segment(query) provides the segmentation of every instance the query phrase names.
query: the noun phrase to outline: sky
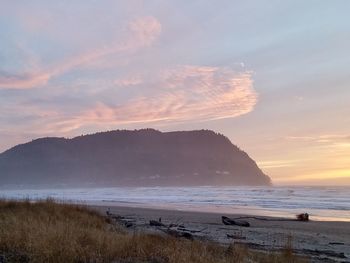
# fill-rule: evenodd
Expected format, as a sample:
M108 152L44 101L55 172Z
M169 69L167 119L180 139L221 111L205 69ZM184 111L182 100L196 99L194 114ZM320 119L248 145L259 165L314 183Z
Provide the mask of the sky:
M164 131L202 129L209 129L222 133L252 157L276 185L350 185L350 15L350 1L276 0L215 1L105 0L48 1L0 0L0 153L13 146L39 137L54 136L71 138L78 135L117 129L136 129L149 127Z

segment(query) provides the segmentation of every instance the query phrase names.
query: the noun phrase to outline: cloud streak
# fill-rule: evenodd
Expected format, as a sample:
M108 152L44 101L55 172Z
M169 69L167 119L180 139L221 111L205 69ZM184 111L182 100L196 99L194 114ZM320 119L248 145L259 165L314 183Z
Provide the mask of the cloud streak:
M227 68L192 66L179 66L171 69L162 70L152 78L142 80L138 77L134 79L138 81L123 81L124 84L142 85L144 87L151 87L145 92L117 105L109 105L101 102L97 103L95 107L84 111L80 114L69 119L63 121L56 125L66 130L72 130L83 127L87 125L95 125L100 126L126 124L168 122L207 121L240 116L251 112L257 102L257 94L254 90L251 72L236 72Z
M40 86L45 85L48 81L53 75L48 72L36 72L38 73L34 73L19 75L10 75L6 74L0 75L0 89L24 89L36 87Z
M314 143L329 143L346 142L350 142L350 135L338 134L323 134L325 135L309 136L286 136L285 139L291 141L298 141Z
M21 106L16 106L16 110L10 107L1 109L8 119L22 119L25 111L27 115L28 122L15 122L7 125L9 129L29 130L38 136L72 136L87 130L91 131L113 129L123 126L138 125L164 125L189 122L198 122L237 117L248 113L253 110L258 98L253 86L252 73L248 71L237 71L227 68L183 65L165 69L142 72L138 72L135 76L128 74L113 84L123 88L116 88L112 97L117 97L125 92L126 88L131 91L132 96L127 99L123 99L114 104L101 101L78 108L73 111L64 108L56 107L43 108L36 104L31 104L29 100Z
M70 70L80 67L84 65L88 65L99 59L113 54L127 52L134 52L141 48L149 46L157 39L161 32L161 25L158 20L153 17L142 17L130 22L128 26L128 33L126 39L108 46L101 47L68 59L50 68L29 73L19 74L8 74L0 73L0 89L28 89L42 86L48 83L51 78L58 76Z

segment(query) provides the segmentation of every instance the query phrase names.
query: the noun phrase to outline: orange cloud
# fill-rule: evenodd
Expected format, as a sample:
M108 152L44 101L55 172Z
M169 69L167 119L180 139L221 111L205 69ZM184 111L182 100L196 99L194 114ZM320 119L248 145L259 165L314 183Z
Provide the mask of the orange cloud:
M322 134L324 135L305 136L286 136L285 139L295 141L306 141L320 143L338 142L341 141L350 141L350 135L344 134Z
M350 138L349 134L343 133L326 133L322 134L300 134L283 137L281 142L285 145L285 149L279 149L277 154L269 157L269 160L264 160L265 155L262 155L259 165L273 178L274 182L283 184L287 183L292 184L296 183L301 184L338 184L345 183L349 184L350 180ZM279 157L284 156L282 160Z
M52 78L70 70L81 66L90 64L101 58L112 54L124 52L135 51L141 48L151 45L158 37L161 31L161 25L154 17L142 17L144 18L139 18L131 22L128 27L129 33L128 37L124 40L109 46L98 48L69 59L50 68L33 73L9 76L0 76L0 88L13 89L22 89L38 87L46 84Z
M296 160L292 160L286 159L288 160L280 160L266 161L262 161L258 162L259 166L260 167L264 169L272 169L288 167L294 167L308 160L302 159Z
M281 184L286 183L293 183L303 184L307 183L318 184L324 184L330 186L333 182L336 186L336 181L343 178L342 182L346 184L343 185L348 185L350 182L350 169L348 168L335 169L329 168L331 169L325 169L322 171L317 170L311 173L305 172L301 175L295 175L282 178L278 178L274 180L276 182Z

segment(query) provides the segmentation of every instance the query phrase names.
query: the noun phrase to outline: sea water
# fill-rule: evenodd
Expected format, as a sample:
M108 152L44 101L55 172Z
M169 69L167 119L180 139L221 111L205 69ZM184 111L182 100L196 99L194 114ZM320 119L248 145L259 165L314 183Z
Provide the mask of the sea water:
M306 212L310 214L311 219L318 220L350 221L350 187L289 187L285 186L261 187L220 187L207 186L203 187L121 187L99 188L68 188L46 189L26 189L14 190L0 189L0 198L15 199L29 199L33 200L44 199L49 197L62 201L111 206L115 205L136 207L170 209L188 211L215 212L225 214L245 214L267 216L293 217L297 214Z

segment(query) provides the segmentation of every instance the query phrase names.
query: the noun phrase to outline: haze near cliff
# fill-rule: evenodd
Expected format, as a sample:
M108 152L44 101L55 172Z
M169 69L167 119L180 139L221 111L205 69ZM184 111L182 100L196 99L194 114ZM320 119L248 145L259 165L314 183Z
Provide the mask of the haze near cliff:
M213 185L267 185L271 183L269 177L265 175L248 155L230 142L225 136L206 130L195 131L163 132L150 129L132 131L122 130L99 133L91 135L81 136L72 139L58 138L44 138L35 140L29 143L16 146L0 155L0 183L5 184L21 184L40 185L51 184L105 186L190 186Z

